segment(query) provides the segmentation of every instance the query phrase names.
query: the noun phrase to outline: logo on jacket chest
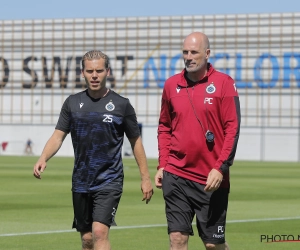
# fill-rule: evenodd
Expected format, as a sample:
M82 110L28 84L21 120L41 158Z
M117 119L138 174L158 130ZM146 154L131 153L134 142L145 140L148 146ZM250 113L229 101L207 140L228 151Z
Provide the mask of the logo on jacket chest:
M205 97L204 100L204 104L213 104L213 101L212 103L213 99L214 98Z
M107 111L113 111L115 109L115 105L113 103L111 99L106 105L105 108Z
M206 93L208 94L212 94L216 91L216 87L215 87L213 82L211 82L206 88ZM204 104L211 104L209 105L213 104L213 98L211 97L205 97L204 100Z
M206 87L206 92L209 94L211 94L215 92L216 91L216 87L215 87L213 82Z

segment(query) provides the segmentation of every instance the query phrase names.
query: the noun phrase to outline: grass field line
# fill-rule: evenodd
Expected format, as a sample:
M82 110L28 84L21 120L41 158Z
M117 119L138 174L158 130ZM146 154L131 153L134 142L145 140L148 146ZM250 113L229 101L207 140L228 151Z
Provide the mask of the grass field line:
M242 223L255 222L274 221L294 220L296 220L300 219L300 216L296 217L292 217L274 218L254 219L234 220L230 220L226 222L228 223ZM47 234L64 233L75 232L74 228L73 230L59 230L51 231L31 232L18 233L4 234L0 234L0 237L21 236L28 235L36 235ZM152 224L150 225L145 225L127 226L123 226L113 227L110 229L115 230L129 229L146 228L161 227L165 227L168 225L164 224Z

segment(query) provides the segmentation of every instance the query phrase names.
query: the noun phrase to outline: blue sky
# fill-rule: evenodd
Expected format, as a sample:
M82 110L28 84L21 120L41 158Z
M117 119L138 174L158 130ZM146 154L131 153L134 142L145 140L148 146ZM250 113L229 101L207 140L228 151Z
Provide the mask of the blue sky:
M299 0L286 0L277 2L273 0L215 0L211 1L191 0L105 0L107 1L99 0L16 0L3 0L0 9L0 20L40 19L44 19L79 18L114 17L158 16L175 16L190 15L233 14L262 13L300 12L300 5Z

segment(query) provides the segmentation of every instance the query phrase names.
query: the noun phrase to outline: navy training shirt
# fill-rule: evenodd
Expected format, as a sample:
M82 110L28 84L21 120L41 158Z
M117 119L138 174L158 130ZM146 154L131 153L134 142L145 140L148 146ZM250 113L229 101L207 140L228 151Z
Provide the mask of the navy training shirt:
M70 96L64 101L56 128L57 129L71 134L75 158L72 179L72 191L82 193L97 191L101 189L109 189L122 190L124 176L122 158L122 149L124 134L129 138L139 137L140 132L136 117L135 111L128 99L123 97L111 90L108 93L105 97L97 99L90 97L87 90Z

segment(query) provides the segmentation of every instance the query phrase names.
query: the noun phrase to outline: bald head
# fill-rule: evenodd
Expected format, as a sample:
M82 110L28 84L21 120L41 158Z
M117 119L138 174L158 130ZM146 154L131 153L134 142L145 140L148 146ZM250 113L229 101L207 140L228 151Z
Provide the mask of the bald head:
M193 32L185 38L182 49L184 62L185 64L185 68L188 73L189 79L194 80L201 80L205 75L207 71L207 64L210 54L209 41L206 35L200 32Z
M198 32L194 32L190 34L185 38L183 46L184 45L192 45L199 50L205 50L210 49L210 46L208 38L204 33Z

